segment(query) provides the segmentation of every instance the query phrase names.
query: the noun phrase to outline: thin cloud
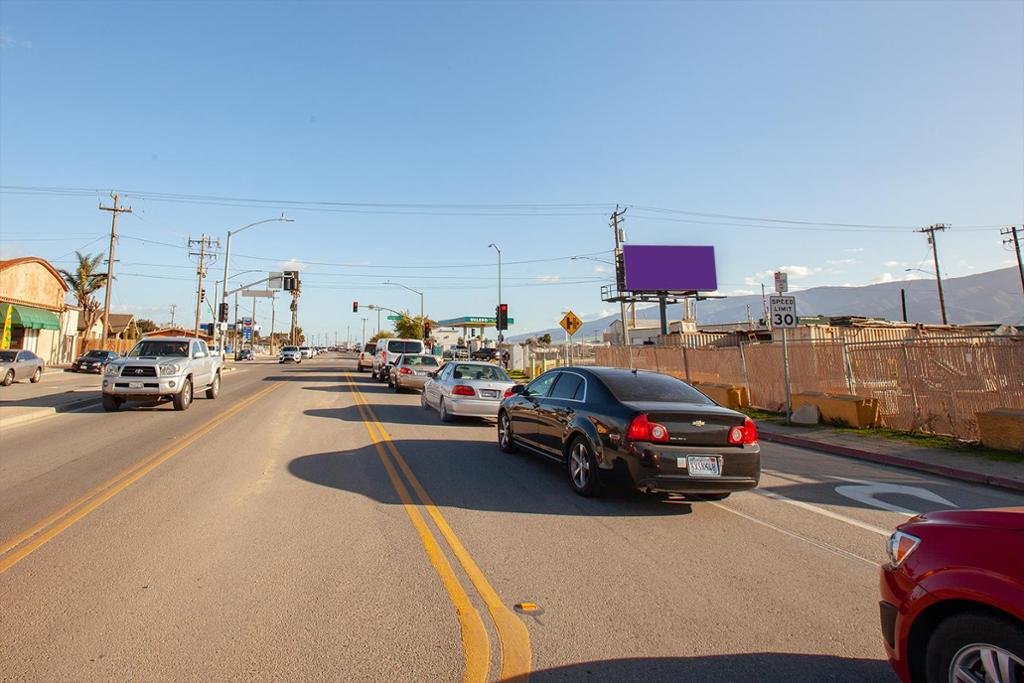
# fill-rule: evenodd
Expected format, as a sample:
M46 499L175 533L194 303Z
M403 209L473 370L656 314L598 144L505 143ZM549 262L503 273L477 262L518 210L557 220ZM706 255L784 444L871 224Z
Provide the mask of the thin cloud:
M534 278L534 281L538 283L556 283L561 281L561 276L553 274L548 274L546 275L541 275Z

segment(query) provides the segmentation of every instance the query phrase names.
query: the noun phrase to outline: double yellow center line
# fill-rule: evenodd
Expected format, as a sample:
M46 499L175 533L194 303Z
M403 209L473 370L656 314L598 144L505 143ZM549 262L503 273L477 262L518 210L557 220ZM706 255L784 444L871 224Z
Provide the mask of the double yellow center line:
M395 489L410 520L420 537L427 555L449 596L459 618L465 661L464 682L479 683L487 680L490 661L490 644L482 619L455 573L437 538L422 516L420 509L425 510L477 591L487 608L496 629L500 643L502 681L528 681L531 664L530 638L526 626L516 614L504 604L410 468L350 375L345 375L354 399L378 455ZM407 486L398 473L399 468L418 498L418 505L413 499Z
M243 400L239 401L222 413L153 454L139 461L14 537L0 544L0 575L88 514L166 461L173 457L234 415L281 386L280 382L270 386Z

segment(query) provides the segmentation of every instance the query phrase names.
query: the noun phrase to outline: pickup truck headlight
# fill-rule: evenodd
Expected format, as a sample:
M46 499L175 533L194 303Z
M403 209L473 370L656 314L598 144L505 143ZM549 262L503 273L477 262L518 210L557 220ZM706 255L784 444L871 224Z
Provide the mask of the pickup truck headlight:
M104 369L104 374L110 376L114 376L120 373L121 367L122 366L118 365L108 364Z
M172 363L162 364L159 367L160 374L163 376L177 375L179 371L179 366Z

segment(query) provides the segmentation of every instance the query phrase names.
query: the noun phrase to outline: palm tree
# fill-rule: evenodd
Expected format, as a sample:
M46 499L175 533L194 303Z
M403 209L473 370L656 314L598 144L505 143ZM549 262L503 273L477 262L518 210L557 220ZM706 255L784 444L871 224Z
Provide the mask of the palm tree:
M81 308L83 320L87 336L101 315L100 304L93 295L97 291L106 285L107 278L106 273L96 272L105 255L101 253L96 255L85 254L75 251L78 262L78 267L72 271L61 269L60 273L74 294L77 305Z

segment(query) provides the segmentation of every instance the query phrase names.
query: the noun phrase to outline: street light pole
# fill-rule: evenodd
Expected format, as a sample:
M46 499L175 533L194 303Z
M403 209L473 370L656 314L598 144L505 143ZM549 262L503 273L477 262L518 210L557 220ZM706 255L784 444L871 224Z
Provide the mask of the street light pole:
M232 236L254 226L271 222L294 222L294 219L287 218L283 212L279 217L257 221L243 226L235 230L229 230L227 234L224 257L224 274L225 292L222 299L222 304L227 304L227 285L231 243ZM225 333L221 330L220 337L220 341L221 349L224 349ZM219 328L219 310L217 320Z
M424 337L423 333L425 330L424 305L424 297L423 292L418 291L400 283L388 281L384 281L383 285L395 285L417 294L420 296L421 308L420 312L421 332L421 337Z
M502 253L498 245L492 243L488 246L496 250L498 257L498 305L496 309L496 322L497 324L498 310L502 303ZM499 348L504 339L502 330L498 330L498 335L497 340Z

